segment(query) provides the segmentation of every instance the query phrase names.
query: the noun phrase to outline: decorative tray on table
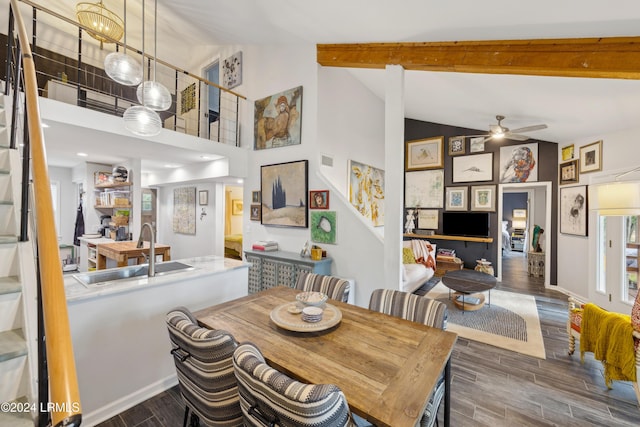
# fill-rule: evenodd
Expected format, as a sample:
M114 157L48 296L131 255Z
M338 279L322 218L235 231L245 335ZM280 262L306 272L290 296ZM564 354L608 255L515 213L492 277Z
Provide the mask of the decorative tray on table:
M270 318L277 326L287 330L299 332L314 332L326 330L340 323L342 316L341 311L336 307L330 304L325 304L322 319L316 322L308 322L303 320L300 312L294 309L298 306L298 302L294 301L277 306L271 311Z

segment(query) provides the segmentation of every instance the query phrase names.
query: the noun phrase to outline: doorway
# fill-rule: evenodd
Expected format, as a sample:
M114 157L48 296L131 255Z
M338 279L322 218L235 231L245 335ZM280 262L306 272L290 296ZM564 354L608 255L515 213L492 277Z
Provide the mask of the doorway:
M522 261L527 262L528 254L532 248L532 234L536 225L543 229L551 230L551 182L538 182L530 183L499 184L498 189L498 223L502 229L505 221L511 221L508 225L508 231L513 231L513 208L511 214L511 220L504 215L505 203L505 194L522 193L526 194L526 216L523 223L516 222L517 226L525 225L524 232L512 239L509 232L509 240L502 232L499 246L500 255L504 251L512 254L519 251L512 251L512 240L515 240L517 249L522 245ZM541 250L543 255L537 254L538 258L542 258L543 265L540 272L544 279L544 286L550 286L551 237L546 236L540 240ZM497 280L502 281L503 257L498 255L497 274ZM522 221L522 217L516 216L515 221Z
M219 124L220 116L220 90L217 86L207 85L206 98L204 113L205 118L202 122L206 127L205 131L200 134L207 135L210 140L219 141L219 132L220 128ZM218 60L204 68L204 78L209 81L218 85L219 83L220 66Z
M224 243L224 256L228 258L242 259L243 251L242 247L243 239L242 229L243 225L243 186L226 186L225 188Z

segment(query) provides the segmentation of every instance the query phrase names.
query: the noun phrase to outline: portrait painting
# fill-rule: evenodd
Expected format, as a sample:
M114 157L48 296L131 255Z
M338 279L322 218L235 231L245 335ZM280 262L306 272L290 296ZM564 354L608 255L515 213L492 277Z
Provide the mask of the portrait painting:
M287 227L308 228L308 159L290 162L261 166L261 224L270 226Z
M311 240L317 243L336 244L336 211L328 211L318 212L316 211L311 213L311 220L310 224L311 228Z
M255 101L254 132L254 150L273 148L301 144L301 128L302 98L303 88L300 86Z
M587 236L588 230L587 185L564 187L560 188L560 233L567 234L582 236Z
M310 191L309 199L309 203L310 209L329 209L329 190L322 190L320 191Z
M384 225L384 199L385 195L384 190L385 179L383 170L357 161L349 160L348 170L349 176L348 189L349 201L365 218L369 219L374 226L380 226Z
M500 177L499 179L501 183L511 183L534 182L538 181L538 143L514 145L501 147L500 152Z

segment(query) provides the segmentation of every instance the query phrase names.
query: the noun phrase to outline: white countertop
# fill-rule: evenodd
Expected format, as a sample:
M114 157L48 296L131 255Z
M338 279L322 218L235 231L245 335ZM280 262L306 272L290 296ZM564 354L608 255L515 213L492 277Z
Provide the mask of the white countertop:
M196 269L172 273L154 277L144 277L118 280L100 285L87 287L78 281L73 274L64 275L65 292L68 303L117 293L130 292L152 286L160 286L186 280L195 279L203 276L221 274L232 270L249 267L250 263L218 256L212 255L200 257L174 260L168 262L179 262L193 266ZM91 274L89 273L75 273L79 274Z
M116 241L112 239L104 237L93 238L87 237L79 237L78 240L85 243L90 244L88 243L94 244L111 243L115 243Z

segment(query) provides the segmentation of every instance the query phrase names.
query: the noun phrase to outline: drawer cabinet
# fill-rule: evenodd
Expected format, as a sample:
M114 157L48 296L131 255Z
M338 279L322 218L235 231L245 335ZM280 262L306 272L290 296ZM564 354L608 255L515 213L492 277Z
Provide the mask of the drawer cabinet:
M296 253L283 251L264 252L260 251L246 250L245 255L246 261L252 264L249 270L249 277L248 292L250 294L282 285L291 287L295 286L299 272L310 272L318 274L331 275L331 258L326 258L316 261L303 257Z

